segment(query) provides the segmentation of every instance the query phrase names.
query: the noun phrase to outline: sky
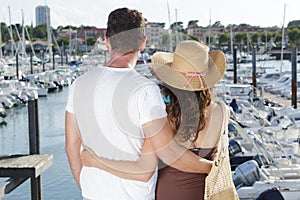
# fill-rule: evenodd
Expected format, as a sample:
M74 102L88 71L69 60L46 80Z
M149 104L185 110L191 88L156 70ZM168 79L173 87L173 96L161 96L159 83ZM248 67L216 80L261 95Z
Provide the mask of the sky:
M254 26L267 27L276 26L281 27L284 23L286 27L289 21L296 20L300 20L300 0L253 0L249 1L237 0L153 0L69 0L0 0L0 21L9 24L9 11L8 7L10 7L11 17L11 24L22 23L22 9L24 14L24 20L26 25L35 25L35 7L46 4L50 7L51 21L51 26L56 28L60 25L65 26L69 25L76 26L84 25L91 26L95 26L99 28L106 28L107 17L112 10L122 7L126 7L139 10L149 22L160 22L165 23L167 28L171 24L177 21L183 22L185 28L190 20L198 20L198 26L208 26L211 20L211 24L220 21L223 25L247 23Z

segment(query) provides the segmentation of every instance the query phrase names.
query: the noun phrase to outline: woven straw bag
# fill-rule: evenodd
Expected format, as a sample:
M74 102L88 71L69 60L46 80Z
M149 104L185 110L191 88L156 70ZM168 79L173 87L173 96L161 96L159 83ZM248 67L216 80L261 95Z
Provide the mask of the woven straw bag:
M223 120L223 125L218 147L218 153L217 158L209 174L206 178L205 183L205 191L204 200L238 200L239 198L237 194L235 186L233 182L229 157L228 146L228 136L227 129L228 119L226 107L223 102L219 104L221 104L223 108L224 119Z

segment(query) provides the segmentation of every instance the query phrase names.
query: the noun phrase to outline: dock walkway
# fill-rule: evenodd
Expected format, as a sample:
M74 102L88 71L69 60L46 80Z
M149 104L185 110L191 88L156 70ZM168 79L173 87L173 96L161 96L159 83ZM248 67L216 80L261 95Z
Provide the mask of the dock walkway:
M37 154L33 155L4 155L0 156L0 177L11 177L9 179L0 185L0 199L17 187L29 178L33 181L39 177L44 171L52 165L53 161L53 155L44 154L44 155ZM34 192L38 192L37 190Z
M292 101L284 98L283 97L279 97L275 95L268 93L264 93L263 98L264 96L264 98L276 103L281 106L292 106ZM300 103L298 100L297 103L297 108L300 108Z
M52 165L53 161L53 155L45 154L40 154L39 128L38 107L38 99L36 98L28 101L28 111L29 133L29 154L23 155L18 154L14 155L0 155L0 177L9 177L4 183L0 183L0 200L28 179L30 178L31 182L31 200L42 200L42 190L41 177L42 173Z

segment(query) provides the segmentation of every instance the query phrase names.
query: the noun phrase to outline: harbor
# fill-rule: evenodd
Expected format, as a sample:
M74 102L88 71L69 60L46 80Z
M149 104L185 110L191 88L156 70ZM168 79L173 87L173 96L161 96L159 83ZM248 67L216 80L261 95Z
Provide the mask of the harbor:
M64 119L65 109L69 87L65 86L60 90L48 93L47 96L38 98L39 106L40 144L41 154L49 154L53 155L53 165L42 174L42 193L43 199L81 199L80 192L72 176L68 163L65 151L65 140ZM1 154L27 154L29 150L28 147L28 117L27 104L9 109L6 109L8 115L4 118L5 122L0 127L0 150ZM245 118L246 115L241 115L247 113L246 109L243 105L250 108L249 100L247 94L245 100L241 96L237 98L240 104L241 114L236 115L236 119L239 123L244 125L243 131L258 129L264 127L254 118ZM30 182L27 181L10 193L3 199L14 200L23 200L30 199ZM290 112L289 114L296 111L292 111L291 105L291 101L273 94L266 92L262 96L278 108L288 108L286 112ZM140 73L149 78L153 78L149 70L149 64L136 65L136 70ZM290 71L291 64L288 60L284 71ZM281 61L265 61L265 66L274 63ZM228 85L232 85L232 80L227 80ZM277 130L280 132L279 124L276 124ZM263 128L274 127L269 124ZM252 123L254 126L248 126L247 122ZM246 85L239 83L235 87ZM220 88L216 88L216 93L220 92ZM253 110L249 113L255 114L257 112ZM298 129L294 139L297 139ZM296 155L293 159L299 160ZM86 68L92 68L88 64ZM291 123L288 127L294 127ZM280 70L275 68L272 71ZM6 180L2 177L1 181Z
M216 99L225 102L231 112L228 124L228 148L233 182L240 200L260 199L269 195L288 200L300 199L300 48L300 17L290 18L285 22L287 5L278 5L267 15L268 10L260 10L265 2L254 2L245 9L244 2L240 10L236 1L234 11L218 4L214 6L214 15L226 10L227 15L234 14L234 17L223 25L216 16L211 15L211 8L206 8L206 2L191 2L176 2L175 15L172 14L172 4L154 0L150 2L119 2L119 6L130 7L129 4L143 13L145 20L144 34L147 38L144 50L140 48L135 68L137 72L156 83L162 83L153 74L151 59L154 52L176 52L176 45L185 40L195 40L208 46L210 50L220 50L225 54L226 66L225 74L212 90ZM82 200L81 192L73 177L66 152L65 129L65 115L68 96L72 83L83 74L106 63L111 55L107 48L112 46L106 44L108 12L116 7L114 2L92 2L81 4L75 1L44 1L44 5L40 5L36 2L21 3L21 15L16 17L17 0L13 0L15 5L5 2L7 11L0 9L1 17L0 22L0 199L7 200ZM267 19L277 20L282 18L279 9L283 11L283 21L280 26L269 23L252 25L253 9L257 13L265 13ZM188 83L197 75L202 85L202 79L199 72L188 73L191 78ZM156 18L157 12L168 17L168 23ZM299 7L299 2L294 6L289 6L287 11L291 13L291 8ZM246 11L251 9L250 18L246 19ZM194 6L196 8L194 17L187 14L192 12ZM257 15L259 24L264 19ZM27 17L35 13L35 27L33 17ZM157 8L153 13L154 1ZM240 18L247 21L236 21ZM212 24L211 17L216 20ZM202 10L199 16L199 6ZM181 21L185 16L189 18Z

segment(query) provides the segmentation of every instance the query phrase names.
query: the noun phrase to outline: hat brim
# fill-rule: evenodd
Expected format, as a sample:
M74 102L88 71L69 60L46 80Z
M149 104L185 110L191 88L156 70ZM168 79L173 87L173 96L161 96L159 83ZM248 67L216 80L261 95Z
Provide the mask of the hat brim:
M155 54L152 61L152 69L155 75L159 79L165 83L175 88L184 90L195 91L204 90L209 88L215 85L223 76L225 72L226 66L226 61L225 56L223 52L219 50L211 51L210 50L209 55L208 70L204 76L201 76L203 85L201 88L201 83L197 77L193 77L193 78L185 76L185 74L174 70L171 65L173 60L173 53L160 52Z

